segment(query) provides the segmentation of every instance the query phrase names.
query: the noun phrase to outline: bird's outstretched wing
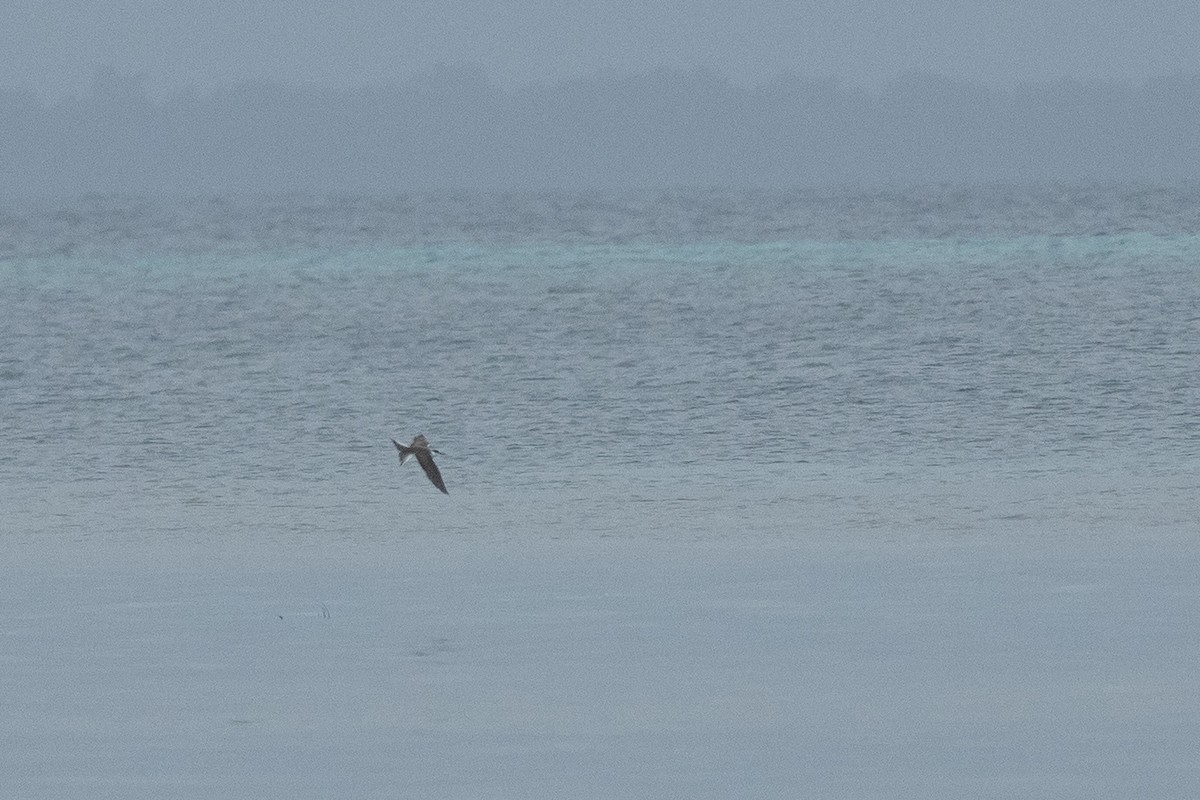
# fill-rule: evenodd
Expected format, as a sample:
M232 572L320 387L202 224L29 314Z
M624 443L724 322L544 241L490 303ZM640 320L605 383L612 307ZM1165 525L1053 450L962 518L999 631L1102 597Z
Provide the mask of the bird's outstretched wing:
M430 451L427 447L415 450L415 456L419 464L434 486L443 493L448 495L448 491L438 468L434 462Z

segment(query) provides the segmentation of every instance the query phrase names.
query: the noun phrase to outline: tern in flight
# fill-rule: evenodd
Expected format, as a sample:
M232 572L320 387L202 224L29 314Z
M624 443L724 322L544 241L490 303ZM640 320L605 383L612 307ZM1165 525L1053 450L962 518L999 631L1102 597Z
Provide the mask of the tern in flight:
M442 477L432 457L433 452L441 455L441 452L430 447L426 438L419 433L408 446L403 445L393 439L391 440L399 453L400 464L402 464L410 457L415 457L418 463L434 486L444 494L448 493Z

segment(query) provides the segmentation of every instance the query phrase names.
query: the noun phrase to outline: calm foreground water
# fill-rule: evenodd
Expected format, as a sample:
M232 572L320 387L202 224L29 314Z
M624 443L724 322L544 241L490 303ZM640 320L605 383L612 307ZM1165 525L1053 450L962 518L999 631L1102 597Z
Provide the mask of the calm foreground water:
M1 661L19 686L2 724L19 741L0 762L0 778L32 797L243 794L261 796L562 796L732 796L915 797L988 796L1192 796L1200 790L1194 664L1200 652L1196 525L1200 471L1200 193L1115 187L776 195L696 192L638 196L151 201L95 197L53 209L8 208L0 217L0 546L6 554ZM436 492L414 464L398 465L389 440L422 433L438 448L449 497Z

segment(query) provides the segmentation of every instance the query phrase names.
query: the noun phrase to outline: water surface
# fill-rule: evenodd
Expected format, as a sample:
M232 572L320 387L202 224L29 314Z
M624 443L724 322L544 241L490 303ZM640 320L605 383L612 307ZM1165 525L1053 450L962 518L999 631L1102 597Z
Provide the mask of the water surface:
M9 208L0 219L0 479L4 668L17 687L4 702L1 768L29 797L284 794L291 796L639 796L1009 797L1192 797L1199 788L1195 569L1200 399L1195 375L1200 327L1200 201L1186 190L1054 187L783 195L689 192L629 197L582 196L215 199L168 203L92 196L62 209ZM422 433L437 447L450 496L435 491L412 463L400 468L389 440Z

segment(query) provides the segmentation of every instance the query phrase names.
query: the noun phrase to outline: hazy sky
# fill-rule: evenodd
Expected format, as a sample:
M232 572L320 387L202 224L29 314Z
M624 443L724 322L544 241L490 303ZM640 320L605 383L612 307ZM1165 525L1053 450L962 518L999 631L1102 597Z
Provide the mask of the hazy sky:
M0 89L31 89L50 99L84 91L100 66L141 75L155 94L262 79L335 86L394 83L439 63L481 65L500 86L556 82L572 76L669 68L707 67L741 82L760 82L782 72L839 79L875 87L906 71L935 72L954 79L997 86L1061 78L1131 82L1180 72L1200 75L1200 12L1194 0L691 0L333 0L6 0L0 4Z

